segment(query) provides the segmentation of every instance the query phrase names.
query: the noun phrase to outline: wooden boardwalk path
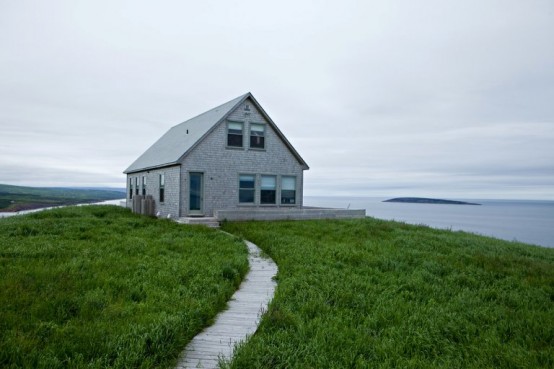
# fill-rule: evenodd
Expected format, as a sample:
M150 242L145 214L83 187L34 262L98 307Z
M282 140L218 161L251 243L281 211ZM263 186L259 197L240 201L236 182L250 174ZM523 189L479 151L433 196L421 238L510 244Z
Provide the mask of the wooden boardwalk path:
M244 280L229 302L228 309L217 315L215 323L193 338L182 354L176 369L193 368L217 368L219 359L230 359L236 344L244 340L255 332L262 316L265 311L269 302L273 296L276 284L273 278L277 273L277 265L270 259L260 257L261 250L251 242L245 241L249 251L249 259L250 269Z

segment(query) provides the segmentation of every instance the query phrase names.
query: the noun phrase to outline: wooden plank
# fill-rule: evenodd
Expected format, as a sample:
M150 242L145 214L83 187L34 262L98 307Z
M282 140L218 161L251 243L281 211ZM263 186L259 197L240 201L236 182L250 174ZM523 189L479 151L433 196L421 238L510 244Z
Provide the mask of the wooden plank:
M274 278L278 270L276 264L270 259L261 257L261 250L249 241L245 241L249 251L249 259L250 269L241 285L229 301L227 309L221 312L216 318L215 323L193 338L182 353L176 369L199 368L216 368L220 358L230 359L235 345L245 340L255 332L263 314L267 309L268 304L273 297L276 285Z

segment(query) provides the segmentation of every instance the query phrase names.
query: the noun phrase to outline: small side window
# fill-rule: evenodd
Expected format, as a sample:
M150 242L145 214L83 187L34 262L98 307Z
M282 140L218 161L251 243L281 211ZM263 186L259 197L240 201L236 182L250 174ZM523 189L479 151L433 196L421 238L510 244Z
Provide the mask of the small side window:
M139 177L135 177L135 194L138 195L139 195Z
M132 199L133 195L132 180L132 178L129 178L129 199Z
M146 177L144 176L142 176L142 195L145 196L146 196Z
M163 173L159 175L159 199L160 203L163 203L164 201L165 180L165 174Z

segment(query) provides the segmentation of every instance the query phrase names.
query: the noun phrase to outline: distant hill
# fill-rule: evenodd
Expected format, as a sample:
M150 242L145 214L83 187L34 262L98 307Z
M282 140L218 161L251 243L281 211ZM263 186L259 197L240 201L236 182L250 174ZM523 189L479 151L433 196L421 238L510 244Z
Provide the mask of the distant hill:
M382 201L385 202L390 202L409 203L413 203L436 204L440 204L461 205L480 205L482 204L459 201L439 199L428 198L412 197L401 197L399 198L395 198Z
M107 187L66 187L66 189L85 190L95 190L110 191L114 191L119 192L126 193L126 188L122 187L123 188Z
M119 189L113 189L109 190L103 189L83 188L79 189L75 188L51 187L28 187L0 184L0 212L12 212L54 206L67 205L96 202L117 199L121 199L125 197L125 193Z

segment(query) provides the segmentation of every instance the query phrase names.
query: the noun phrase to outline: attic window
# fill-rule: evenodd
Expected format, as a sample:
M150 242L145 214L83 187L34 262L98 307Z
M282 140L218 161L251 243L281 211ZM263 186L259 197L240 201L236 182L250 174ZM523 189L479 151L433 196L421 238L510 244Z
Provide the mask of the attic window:
M245 104L244 109L246 111L250 111L250 107L249 104Z
M254 123L250 125L250 148L263 149L265 148L265 125L261 124L256 124Z
M232 147L243 147L243 123L237 122L229 122L228 124L227 137L227 146Z

